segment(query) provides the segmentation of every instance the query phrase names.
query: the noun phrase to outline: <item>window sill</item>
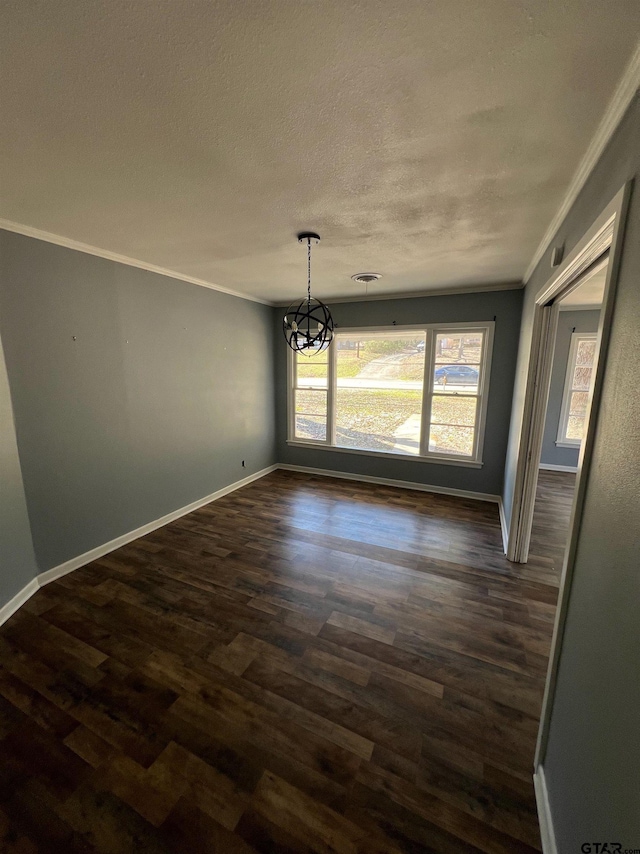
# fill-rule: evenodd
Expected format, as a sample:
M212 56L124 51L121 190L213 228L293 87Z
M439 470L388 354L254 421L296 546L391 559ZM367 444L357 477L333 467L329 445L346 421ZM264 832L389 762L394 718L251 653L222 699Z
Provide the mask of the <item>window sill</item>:
M287 445L297 447L319 449L333 452L344 453L389 459L395 459L414 462L450 465L479 469L483 467L483 462L448 457L424 456L384 452L334 446L323 443L287 439Z
M579 450L581 446L581 442L556 441L555 443L556 447L566 448L570 448L574 449Z

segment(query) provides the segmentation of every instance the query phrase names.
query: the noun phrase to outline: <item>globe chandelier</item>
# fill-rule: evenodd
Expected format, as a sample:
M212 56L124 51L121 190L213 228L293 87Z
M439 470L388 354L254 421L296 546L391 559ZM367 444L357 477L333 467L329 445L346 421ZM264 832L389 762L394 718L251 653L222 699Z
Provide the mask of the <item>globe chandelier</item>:
M303 232L298 235L298 242L307 244L308 277L307 286L307 296L300 301L292 304L288 309L283 319L283 329L286 341L291 349L295 352L310 356L319 353L327 348L333 339L334 324L328 307L322 302L311 297L311 243L317 244L321 241L319 235L311 232Z

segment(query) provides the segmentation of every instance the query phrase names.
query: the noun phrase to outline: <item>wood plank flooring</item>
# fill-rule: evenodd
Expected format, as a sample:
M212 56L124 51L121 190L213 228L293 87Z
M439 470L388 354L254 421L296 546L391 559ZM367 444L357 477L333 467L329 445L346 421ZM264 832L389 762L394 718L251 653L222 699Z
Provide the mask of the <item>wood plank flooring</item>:
M524 854L540 849L531 773L557 590L549 565L517 566L505 560L495 504L277 471L43 588L0 629L0 850L9 854L37 852L163 852L395 854L402 852Z
M539 470L530 546L529 566L543 567L548 571L552 571L558 584L561 574L565 551L569 535L569 525L575 489L576 473Z

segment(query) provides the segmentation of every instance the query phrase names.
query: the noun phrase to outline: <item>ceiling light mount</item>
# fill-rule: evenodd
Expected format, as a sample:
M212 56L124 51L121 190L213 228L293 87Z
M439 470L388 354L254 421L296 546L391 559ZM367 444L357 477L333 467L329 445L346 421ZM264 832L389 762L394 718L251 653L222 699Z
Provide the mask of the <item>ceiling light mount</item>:
M319 244L320 240L319 235L313 232L303 232L297 235L298 243L307 243L307 298L291 305L283 318L283 331L288 345L295 352L310 356L326 349L333 339L334 324L328 307L322 302L311 297L311 246Z
M383 276L381 274L370 272L364 272L366 273L361 273L351 276L351 279L356 282L363 284L368 284L375 281L379 280Z
M320 242L320 237L317 233L311 232L302 232L297 235L298 243L307 243L308 241L317 246Z

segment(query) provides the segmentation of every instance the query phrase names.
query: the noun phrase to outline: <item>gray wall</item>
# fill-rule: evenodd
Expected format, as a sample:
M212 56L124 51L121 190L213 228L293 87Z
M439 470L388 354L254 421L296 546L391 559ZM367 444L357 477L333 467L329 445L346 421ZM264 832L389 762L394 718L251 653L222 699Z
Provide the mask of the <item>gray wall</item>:
M541 463L562 466L577 467L579 452L579 448L563 447L556 446L568 360L571 342L572 332L597 332L599 315L599 310L560 311L555 345L551 379L543 439L541 458Z
M42 572L274 463L274 429L273 308L8 232L0 231L0 318L26 495L37 561Z
M601 405L597 413L594 455L586 486L586 498L578 538L577 552L544 766L559 854L574 854L584 841L620 841L623 849L640 847L640 788L638 781L640 762L640 620L637 615L640 598L640 353L638 342L640 314L640 98L638 94L552 243L564 242L569 252L625 182L635 179L627 221ZM534 299L550 270L550 249L543 257L527 287L508 463L505 480L505 504L511 508Z
M276 311L277 423L277 450L279 462L286 463L493 494L501 493L521 313L522 289L514 290L390 300L377 300L334 304L330 306L335 322L341 327L366 327L390 325L395 321L399 327L407 324L496 320L483 461L482 469L399 459L393 459L287 445L287 394L286 345L281 329L283 309Z
M3 349L0 342L0 548L0 609L30 581L37 575L37 568L33 548L15 432L13 414Z

